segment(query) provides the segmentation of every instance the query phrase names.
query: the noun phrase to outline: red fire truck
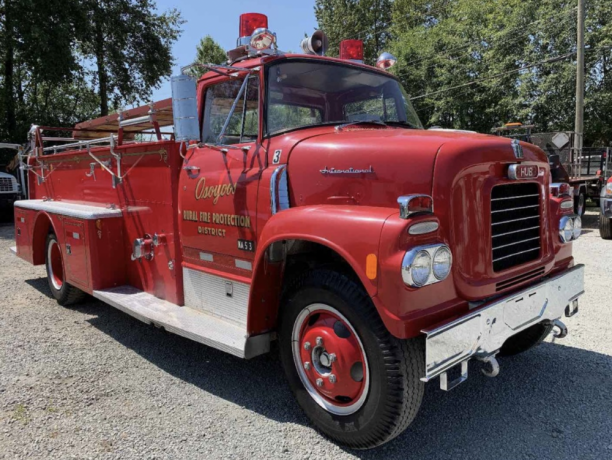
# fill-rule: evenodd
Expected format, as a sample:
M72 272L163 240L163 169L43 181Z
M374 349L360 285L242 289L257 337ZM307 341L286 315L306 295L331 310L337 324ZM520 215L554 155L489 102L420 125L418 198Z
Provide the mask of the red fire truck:
M424 129L399 81L387 71L396 58L384 52L375 67L364 65L361 41L343 41L339 58L324 57L327 39L321 31L302 41L302 54L281 53L263 14L242 15L238 47L228 53L228 65L210 65L197 83L185 72L172 80L173 98L65 128L33 126L25 168L30 179L29 199L16 202L16 255L33 264L46 266L50 291L61 305L73 304L89 294L145 322L246 359L266 353L275 339L289 384L302 408L319 430L340 443L355 448L375 447L399 435L417 415L426 382L438 377L444 391L468 379L468 362L480 361L486 376L499 373L497 356L520 353L540 343L551 331L560 339L568 333L560 318L576 314L583 289L583 266L574 264L571 245L582 229L566 184L551 184L547 156L535 146L502 137Z

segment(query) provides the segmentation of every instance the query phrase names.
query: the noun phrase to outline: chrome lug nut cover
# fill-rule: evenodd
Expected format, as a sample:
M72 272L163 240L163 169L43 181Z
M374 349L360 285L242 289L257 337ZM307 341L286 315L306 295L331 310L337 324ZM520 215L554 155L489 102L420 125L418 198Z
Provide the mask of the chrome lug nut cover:
M304 363L304 367L306 370L310 370L311 366L310 362L306 362Z
M334 374L330 374L329 377L329 382L333 384L336 383L336 376Z
M320 378L319 377L316 381L316 385L319 387L322 387L323 385L323 380Z
M311 346L310 342L305 342L304 347L305 350L310 350Z
M322 337L318 337L317 336L316 341L317 346L322 346L323 342L323 341Z
M329 353L329 357L330 363L334 363L336 360L336 355L335 353L331 353L330 355Z

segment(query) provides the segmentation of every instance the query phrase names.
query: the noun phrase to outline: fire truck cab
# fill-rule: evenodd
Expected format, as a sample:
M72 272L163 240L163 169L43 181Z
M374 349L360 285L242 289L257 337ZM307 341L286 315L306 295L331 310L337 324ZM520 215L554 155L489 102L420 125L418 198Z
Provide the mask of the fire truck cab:
M425 383L439 376L442 389L449 390L467 379L469 360L481 360L487 376L499 373L497 356L519 353L539 344L552 330L560 338L568 332L559 318L576 314L583 289L583 267L572 262L572 241L580 236L581 218L574 214L570 190L551 182L546 154L533 145L494 136L424 129L402 85L388 70L396 58L385 52L374 67L363 64L363 44L354 40L342 42L340 58L324 57L327 39L320 31L302 42L303 54L286 54L278 51L264 15L242 15L240 38L226 65L211 65L197 82L186 71L173 79L173 98L75 125L69 138L52 137L62 128L32 126L26 169L30 182L30 199L16 202L16 254L25 261L46 266L51 294L65 306L89 294L143 321L245 359L269 352L271 341L278 340L281 360L298 402L322 433L354 449L378 446L401 433L417 415Z

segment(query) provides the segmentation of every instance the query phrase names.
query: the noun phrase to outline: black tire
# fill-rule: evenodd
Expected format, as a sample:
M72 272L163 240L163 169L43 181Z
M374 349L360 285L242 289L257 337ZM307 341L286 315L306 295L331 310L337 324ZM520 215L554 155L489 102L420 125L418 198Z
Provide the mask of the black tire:
M608 240L612 238L612 219L607 217L600 213L599 220L599 230L601 238Z
M425 375L424 358L424 345L422 339L402 340L396 339L388 332L363 287L343 274L327 269L318 269L306 273L294 279L284 298L279 320L279 344L281 360L290 386L299 404L318 430L333 440L351 448L362 449L371 448L389 441L403 432L414 419L420 407L424 391L424 384L419 378ZM367 396L359 409L348 415L337 415L325 409L315 401L302 382L294 358L292 337L294 325L306 307L314 304L323 304L331 307L343 315L355 332L365 354L369 373L369 383L367 387Z
M503 345L500 350L499 356L510 356L522 353L542 343L552 330L553 326L551 323L539 323L524 330L514 336L510 337Z
M57 300L58 304L65 306L73 305L83 301L87 294L81 290L65 282L65 271L62 253L56 235L51 232L47 237L45 251L46 256L45 263L47 274L48 283L53 297ZM51 256L53 244L59 249L59 253L55 253L55 257Z
M586 195L583 188L580 188L579 194L575 197L574 204L574 213L581 217L585 214L586 210Z

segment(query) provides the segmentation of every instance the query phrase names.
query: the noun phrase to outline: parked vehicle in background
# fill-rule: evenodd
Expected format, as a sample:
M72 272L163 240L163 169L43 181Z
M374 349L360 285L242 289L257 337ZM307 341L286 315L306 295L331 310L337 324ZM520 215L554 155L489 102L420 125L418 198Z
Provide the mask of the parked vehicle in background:
M586 199L590 198L595 204L599 206L599 198L606 181L610 154L610 149L605 147L601 148L585 147L579 150L573 149L574 137L574 132L532 133L534 125L524 125L520 123L508 123L503 126L492 130L496 134L511 138L515 138L538 146L548 155L552 180L556 182L565 182L571 185L574 199L574 212L580 216L584 215L586 208Z
M89 294L145 322L246 359L269 352L271 341L278 339L281 362L296 400L321 432L351 448L372 448L395 438L413 421L422 402L424 383L438 378L442 390L450 390L468 379L468 360L480 360L485 374L493 378L500 370L496 356L518 354L538 345L551 331L560 339L568 333L560 318L574 316L584 289L584 266L574 264L571 243L581 235L581 218L574 214L569 184L551 182L548 158L538 147L514 140L472 133L425 130L398 79L386 71L396 59L384 52L375 67L363 65L363 44L357 40L342 41L340 58L323 57L327 39L320 31L302 41L302 54L279 53L265 16L253 13L241 16L238 47L228 52L231 65L210 65L197 83L186 73L172 79L174 98L79 124L71 129L74 138L53 139L50 134L67 128L33 126L27 163L31 199L16 203L16 255L32 264L45 265L51 294L63 305L73 304ZM174 125L174 133L163 134L162 128ZM140 133L154 132L152 141Z
M607 181L606 185L601 192L600 203L601 211L599 221L599 226L600 236L604 239L612 239L612 176Z
M16 179L13 175L6 173L0 171L0 211L12 207L13 203L19 199L21 195L21 189Z

